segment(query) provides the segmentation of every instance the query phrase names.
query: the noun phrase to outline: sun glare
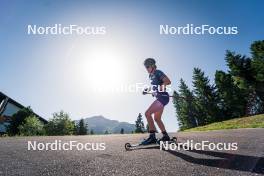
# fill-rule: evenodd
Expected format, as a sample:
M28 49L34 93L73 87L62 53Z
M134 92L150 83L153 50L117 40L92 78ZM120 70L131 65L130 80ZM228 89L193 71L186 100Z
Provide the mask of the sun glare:
M87 85L94 90L101 90L108 91L116 88L122 84L124 80L124 73L125 75L124 69L125 71L124 66L121 56L120 56L114 52L116 51L109 49L97 49L99 50L94 50L90 52L82 66L82 72L84 77L87 82Z

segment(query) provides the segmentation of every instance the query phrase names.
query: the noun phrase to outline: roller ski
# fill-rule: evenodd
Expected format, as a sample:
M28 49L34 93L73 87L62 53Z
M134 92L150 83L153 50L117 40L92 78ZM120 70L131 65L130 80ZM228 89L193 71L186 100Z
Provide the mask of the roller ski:
M177 144L177 138L175 137L170 138L166 139L152 139L149 137L148 139L144 139L141 143L136 144L126 143L125 146L126 151L129 151L138 149L142 149L147 148L160 146L161 141L162 142L166 143L167 142L169 144L173 144L171 143Z

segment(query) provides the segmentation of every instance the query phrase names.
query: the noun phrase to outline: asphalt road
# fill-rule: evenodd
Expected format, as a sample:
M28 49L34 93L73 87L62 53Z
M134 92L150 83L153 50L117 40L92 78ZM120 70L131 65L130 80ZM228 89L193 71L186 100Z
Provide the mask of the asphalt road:
M237 130L233 130L206 132L195 132L169 134L172 136L177 136L180 142L185 142L192 139L194 143L203 141L233 143L237 142L238 151L228 151L192 150L188 151L180 150L160 150L159 146L130 151L123 149L126 142L136 143L146 136L146 134L126 135L116 135L72 136L34 137L6 137L0 138L0 175L95 175L118 175L122 176L131 175L200 175L260 175L264 174L264 129L241 129ZM69 143L69 141L75 141L83 144L88 143L105 143L105 150L78 150L74 147L72 151L54 150L28 150L28 141L36 141L37 144L42 143L47 144L56 140L60 140L62 144ZM97 146L95 149L103 149Z

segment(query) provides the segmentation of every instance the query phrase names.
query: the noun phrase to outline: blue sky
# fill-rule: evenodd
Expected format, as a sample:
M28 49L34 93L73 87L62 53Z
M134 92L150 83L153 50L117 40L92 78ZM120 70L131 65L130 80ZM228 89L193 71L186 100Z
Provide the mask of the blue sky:
M24 105L30 105L34 111L47 119L52 118L52 113L62 110L69 113L72 119L78 119L95 115L102 115L108 118L121 121L134 122L139 112L144 113L146 109L154 99L150 96L144 96L140 93L108 92L98 93L93 90L94 83L111 83L106 88L137 83L148 83L148 76L142 64L145 57L153 57L157 60L158 68L164 71L171 78L173 89L177 89L180 77L184 79L191 88L192 67L200 67L213 82L215 70L227 70L224 58L225 50L229 49L238 53L250 55L249 47L252 41L264 39L264 16L263 12L264 2L260 0L246 1L231 0L227 1L192 0L182 1L144 1L140 0L128 1L34 1L8 1L2 0L0 4L0 44L1 58L0 90ZM27 35L27 25L51 26L55 24L89 26L106 26L106 35L97 36L57 35ZM237 26L240 34L234 35L159 35L159 25L166 25L177 26L192 24L197 25L208 24L212 26ZM164 121L169 131L176 131L178 127L172 102L170 102L165 109L163 116Z

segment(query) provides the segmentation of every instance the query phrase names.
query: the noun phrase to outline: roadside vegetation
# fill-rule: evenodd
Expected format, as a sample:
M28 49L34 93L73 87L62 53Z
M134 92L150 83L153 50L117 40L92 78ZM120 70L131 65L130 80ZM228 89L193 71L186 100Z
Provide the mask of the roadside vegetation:
M7 128L7 133L0 136L3 136L1 137L12 136L52 136L75 135L92 135L96 134L93 129L89 129L87 122L86 124L83 118L78 121L73 121L67 113L63 111L53 113L52 119L51 117L45 125L39 118L35 116L33 110L29 107L17 111L19 112L13 114L11 123ZM131 133L144 133L145 131L144 124L140 113L136 121L137 127L136 131L132 131ZM120 134L125 134L124 128L120 128ZM104 135L112 134L107 130L104 133Z
M234 121L226 121L229 122L236 122L237 118L259 114L264 114L264 40L253 42L250 48L251 55L250 57L226 50L225 59L228 69L227 71L215 70L214 85L200 68L193 68L193 74L192 89L189 88L183 79L181 79L178 91L174 91L174 105L176 112L180 130L190 129L201 126L200 130L209 124L220 126L223 125L231 128L235 128L235 124L233 126L223 122L227 120L234 119ZM247 125L237 124L237 128L246 126ZM253 126L258 124L253 124Z
M46 135L50 136L59 135L81 135L94 134L93 130L91 130L89 134L88 128L88 124L85 124L83 119L81 119L77 124L76 122L71 120L68 114L63 111L58 112L54 113L52 118L49 119L48 123L44 124L43 122L39 120L39 118L34 115L33 110L29 107L20 110L12 116L12 120L10 125L8 126L7 133L8 136L37 136Z
M259 114L261 115L256 115L247 117L237 118L220 122L218 122L203 126L184 130L184 132L199 131L203 131L220 130L229 129L248 128L264 128L264 114Z

